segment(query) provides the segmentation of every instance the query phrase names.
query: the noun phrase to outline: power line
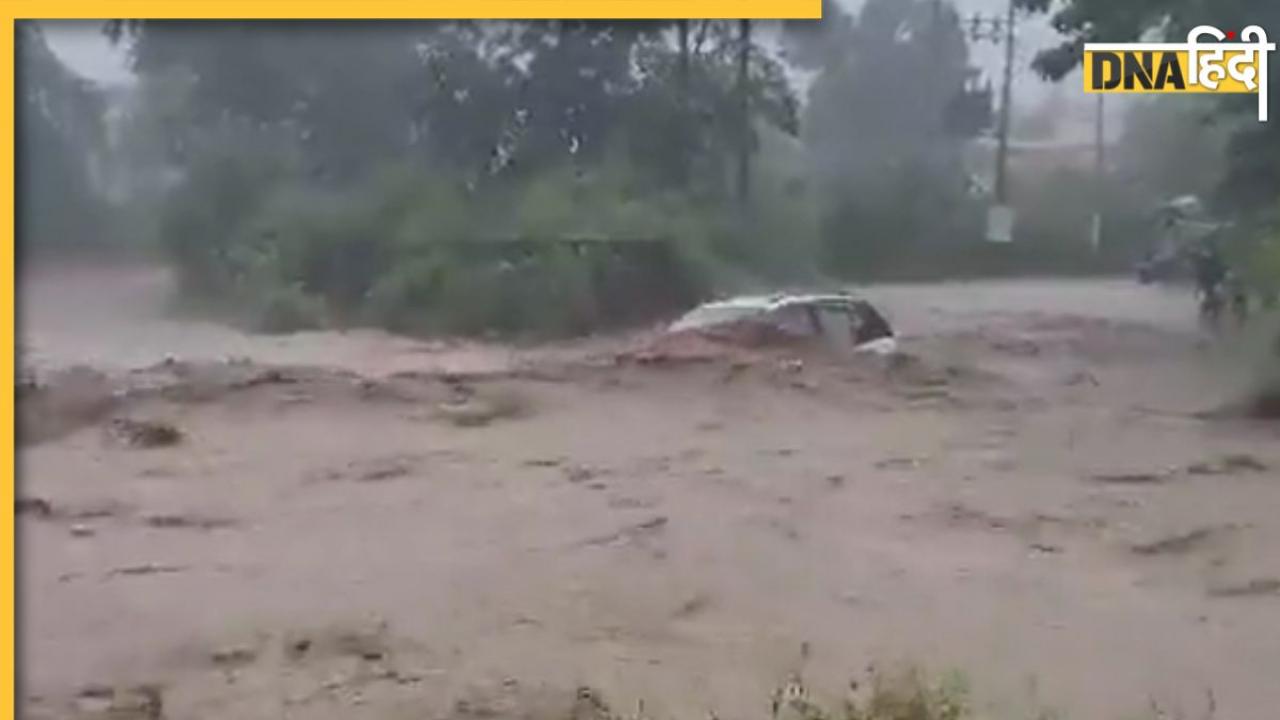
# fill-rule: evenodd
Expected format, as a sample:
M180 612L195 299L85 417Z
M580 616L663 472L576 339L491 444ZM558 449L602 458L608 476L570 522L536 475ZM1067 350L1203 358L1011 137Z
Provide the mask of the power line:
M1008 169L1009 137L1011 128L1013 93L1014 68L1017 48L1016 41L1017 12L1013 0L1008 0L1007 9L1004 15L985 16L978 12L963 22L971 42L989 42L1005 49L997 130L998 141L996 165L995 196L998 204L1006 205L1008 201Z

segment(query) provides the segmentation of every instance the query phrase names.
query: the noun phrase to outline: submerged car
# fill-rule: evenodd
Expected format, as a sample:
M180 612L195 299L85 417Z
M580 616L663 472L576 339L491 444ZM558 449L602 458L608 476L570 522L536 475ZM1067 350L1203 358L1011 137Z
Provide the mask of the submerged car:
M739 297L707 303L693 310L670 326L669 333L696 332L719 339L753 346L821 339L839 351L854 351L860 349L893 350L894 332L885 317L868 302L843 293L802 295L784 294Z

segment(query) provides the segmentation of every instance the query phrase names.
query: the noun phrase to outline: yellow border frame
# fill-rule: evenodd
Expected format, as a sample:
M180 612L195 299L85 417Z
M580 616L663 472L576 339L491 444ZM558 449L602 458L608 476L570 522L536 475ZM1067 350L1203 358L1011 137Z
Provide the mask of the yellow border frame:
M687 18L728 19L821 19L821 0L470 0L452 3L399 0L374 0L362 3L239 0L187 3L129 0L109 4L92 0L61 0L57 2L19 2L12 8L7 28L0 32L1 115L6 122L1 160L4 168L2 210L10 250L0 260L0 284L5 289L0 332L13 350L4 354L3 375L13 378L16 364L15 205L15 21L22 19L149 18L265 19L272 18L346 19L422 18L427 19L664 19ZM0 548L4 561L0 611L8 621L0 624L0 718L13 717L16 710L16 556L15 513L0 513ZM4 466L0 501L4 507L15 508L16 486L15 383L0 383L0 408L3 412Z
M3 407L4 455L3 483L0 492L5 507L11 508L10 513L1 513L0 551L4 559L3 577L4 589L0 596L5 620L0 634L0 716L14 717L16 710L15 680L16 664L15 628L16 572L15 515L16 476L14 382L0 383L0 403ZM0 114L5 120L2 162L4 168L2 208L10 250L0 260L0 284L4 286L3 309L0 331L13 350L3 354L3 367L7 377L13 378L16 360L16 290L14 274L16 244L15 239L15 89L15 22L10 18L9 27L0 32L0 62L7 66L2 71L4 85L0 89Z
M13 13L14 19L80 19L109 17L132 18L200 18L249 19L287 18L330 19L547 19L564 18L587 19L663 19L686 18L731 19L820 19L822 0L466 0L453 3L405 0L373 0L362 3L325 2L232 0L217 3L209 2L182 3L135 0L107 3L96 0L59 0L55 2L18 2Z

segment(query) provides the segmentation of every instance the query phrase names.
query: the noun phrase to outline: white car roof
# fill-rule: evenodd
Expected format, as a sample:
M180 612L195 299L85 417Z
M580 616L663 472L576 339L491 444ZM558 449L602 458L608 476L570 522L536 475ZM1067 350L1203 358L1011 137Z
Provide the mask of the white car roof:
M830 303L850 302L852 298L846 295L832 294L810 294L804 295L782 294L743 296L706 303L696 308L672 324L670 331L679 331L702 328L733 321L754 315L772 312L791 306Z

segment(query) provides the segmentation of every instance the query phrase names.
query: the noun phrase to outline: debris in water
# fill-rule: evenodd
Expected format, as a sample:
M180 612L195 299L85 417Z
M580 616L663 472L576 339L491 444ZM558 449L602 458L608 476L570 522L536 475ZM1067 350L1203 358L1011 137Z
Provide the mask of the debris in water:
M1167 472L1156 473L1152 472L1137 472L1135 473L1104 473L1092 475L1090 479L1103 484L1130 485L1158 484L1167 481L1171 474Z
M918 458L904 457L882 459L874 464L877 469L886 470L898 469L903 470L911 470L918 469L924 462Z
M119 398L107 377L100 372L84 366L75 366L38 380L33 378L22 380L16 388L16 407L17 439L20 444L34 444L62 437L79 429L99 422L117 407Z
M781 372L789 374L799 374L804 371L805 365L803 359L793 358L779 362L778 368Z
M567 481L574 484L579 484L597 477L601 472L589 466L581 465L571 465L564 468L564 474Z
M673 617L678 619L689 618L699 614L709 608L712 602L710 597L704 594L697 594L685 602L673 613Z
M498 420L523 418L531 414L532 408L530 400L523 394L511 389L471 394L464 397L453 399L437 406L437 412L440 417L456 426L470 428L487 426Z
M110 570L106 575L107 578L118 576L141 576L157 574L167 574L183 572L186 568L182 566L166 565L150 563L141 565L120 567Z
M111 420L109 429L113 437L130 447L147 449L172 446L182 442L183 432L170 423L159 421L137 420L126 418L115 418Z
M555 457L553 458L537 458L528 460L524 462L524 465L528 467L537 467L546 468L559 467L565 462L563 458Z
M661 531L668 523L668 518L664 516L656 516L645 521L631 525L609 534L580 541L577 545L590 546L610 545L620 542L631 541L645 537Z
M384 458L371 461L358 469L355 479L361 482L377 482L402 477L408 475L412 468L410 462L402 458Z
M117 720L160 720L164 717L162 689L155 685L141 685L125 688L118 688L101 685L91 685L82 689L75 698L75 707L80 713L91 716L101 716Z
M29 514L44 519L50 518L54 513L52 504L46 499L35 497L30 497L26 498L17 498L15 502L15 513L18 515Z
M222 666L240 666L252 663L258 656L257 650L247 645L234 645L215 649L210 654L210 659L214 664Z
M1070 374L1064 382L1065 385L1071 387L1086 385L1094 387L1098 387L1100 384L1096 377L1091 373L1087 371L1081 371Z
M1148 543L1134 545L1131 549L1136 554L1140 555L1153 556L1173 554L1184 554L1193 550L1214 537L1221 531L1231 528L1201 528Z
M292 636L285 639L284 646L286 656L291 660L299 660L308 653L314 643L309 637L301 636Z
M1255 457L1247 454L1226 455L1222 460L1223 467L1230 471L1264 472L1270 469L1268 465Z
M1247 454L1228 454L1214 461L1194 463L1186 468L1187 473L1193 475L1225 475L1241 473L1259 473L1269 471L1269 466L1254 456Z
M385 456L352 461L345 468L325 470L312 478L317 481L348 481L369 483L386 481L410 475L423 460L419 456L403 454Z
M287 374L284 370L278 369L267 369L248 378L231 384L232 389L246 389L266 385L295 384L299 382L298 378Z
M236 524L234 520L193 515L173 514L150 515L143 519L144 524L159 529L192 529L207 530L222 529L232 527Z
M1274 578L1262 578L1252 580L1241 585L1226 586L1210 589L1209 594L1215 597L1239 597L1273 595L1280 595L1280 579Z
M389 627L386 621L380 621L368 627L351 630L340 633L335 637L335 649L339 654L371 662L382 660L389 655L391 650L388 635Z

